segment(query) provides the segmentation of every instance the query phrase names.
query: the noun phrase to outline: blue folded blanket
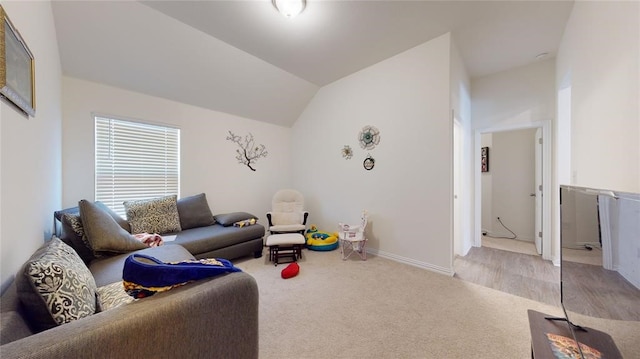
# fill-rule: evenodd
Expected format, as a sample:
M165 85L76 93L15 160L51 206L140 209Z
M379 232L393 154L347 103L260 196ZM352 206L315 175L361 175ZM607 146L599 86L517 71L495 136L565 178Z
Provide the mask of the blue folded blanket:
M233 265L230 261L223 259L212 259L188 260L177 262L163 262L154 257L141 254L133 254L125 259L123 271L123 283L125 291L131 296L135 298L142 298L147 297L159 292L166 291L172 288L183 285L189 282L230 272L238 272L242 270Z

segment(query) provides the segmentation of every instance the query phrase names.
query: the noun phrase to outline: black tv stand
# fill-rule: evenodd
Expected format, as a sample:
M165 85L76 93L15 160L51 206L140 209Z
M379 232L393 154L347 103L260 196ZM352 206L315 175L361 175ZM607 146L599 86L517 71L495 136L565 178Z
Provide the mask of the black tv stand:
M531 336L531 357L535 359L556 359L547 336L548 333L564 336L568 338L572 337L568 325L558 323L562 320L566 322L565 318L560 318L556 320L552 319L548 315L532 310L528 310L528 314ZM602 358L620 359L622 356L610 335L592 328L584 328L588 331L577 331L576 335L579 342L599 351L602 355Z
M564 321L568 323L573 329L585 332L588 332L586 331L588 330L583 327L575 324L570 321L566 318L562 317L553 317L545 316L546 321L547 320L556 321Z

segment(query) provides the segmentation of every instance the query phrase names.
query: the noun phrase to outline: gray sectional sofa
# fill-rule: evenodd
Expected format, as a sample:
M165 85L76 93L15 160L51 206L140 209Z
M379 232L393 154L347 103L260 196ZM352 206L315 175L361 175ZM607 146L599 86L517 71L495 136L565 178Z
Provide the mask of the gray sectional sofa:
M0 302L0 357L4 359L15 358L124 358L128 357L145 358L258 358L258 289L254 278L243 272L234 272L198 281L87 316L40 332L32 327L20 296L24 295L16 284L17 280L3 293ZM104 259L91 265L90 269L98 288L107 287L110 283L121 284L123 261L129 254L122 254ZM194 258L180 245L167 245L139 251L165 261L174 261Z
M262 256L264 227L259 224L236 226L232 224L251 219L252 215L240 212L212 216L203 193L176 201L180 231L161 234L168 239L162 246L140 249L140 243L127 242L132 237L128 232L140 223L127 221L100 204L81 201L79 207L56 212L62 240L55 237L38 250L16 275L15 280L0 297L0 358L119 358L124 357L159 358L258 358L258 290L254 278L243 272L229 273L198 281L144 298L135 300L125 294L122 285L122 272L125 259L132 253L143 253L167 262L212 257L232 259L248 255ZM81 284L69 292L75 293L72 300L66 299L65 285L58 285L58 292L41 294L55 287L48 284L59 281ZM39 286L33 270L48 271L55 267L54 274ZM56 305L50 303L51 297L64 303L62 313L56 313ZM125 238L126 246L112 244ZM81 229L76 227L78 218L82 223ZM167 224L154 218L150 222ZM86 237L101 237L88 241Z
M231 260L252 254L256 259L262 255L265 227L258 223L253 225L240 227L234 226L234 223L253 218L258 218L253 215L245 212L224 213L213 215L208 204L205 193L177 199L177 213L179 224L179 231L157 231L157 233L169 239L175 236L175 240L165 241L165 245L176 244L181 245L197 258L223 258ZM90 263L96 259L86 242L74 231L73 224L68 222L69 216L79 216L80 206L54 212L57 226L57 232L61 239L74 248L85 262ZM132 233L131 223L114 212L99 202L95 203L113 217L123 230ZM175 228L175 226L163 226L167 228Z

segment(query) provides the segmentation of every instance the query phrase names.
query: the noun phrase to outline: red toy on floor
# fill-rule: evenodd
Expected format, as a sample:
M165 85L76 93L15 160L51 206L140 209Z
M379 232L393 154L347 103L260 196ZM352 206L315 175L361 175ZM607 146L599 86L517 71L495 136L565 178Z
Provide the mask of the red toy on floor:
M281 276L284 280L285 279L291 278L295 276L299 273L299 266L296 262L292 262L284 268L281 272Z

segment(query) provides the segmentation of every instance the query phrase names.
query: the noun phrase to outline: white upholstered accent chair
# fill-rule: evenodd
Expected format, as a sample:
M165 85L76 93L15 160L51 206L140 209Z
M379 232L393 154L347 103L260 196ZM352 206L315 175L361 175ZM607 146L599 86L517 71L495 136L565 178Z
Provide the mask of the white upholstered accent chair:
M350 257L352 253L357 253L362 260L366 260L366 250L365 248L367 240L365 236L365 230L368 220L368 212L363 209L360 223L352 225L341 223L339 223L339 240L341 249L342 259L345 260Z
M304 210L304 197L299 191L291 189L284 189L276 192L272 199L272 210L266 214L269 224L269 230L271 234L294 233L299 233L304 235L306 228L306 224L308 212Z

